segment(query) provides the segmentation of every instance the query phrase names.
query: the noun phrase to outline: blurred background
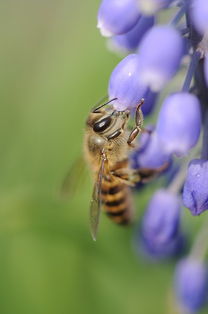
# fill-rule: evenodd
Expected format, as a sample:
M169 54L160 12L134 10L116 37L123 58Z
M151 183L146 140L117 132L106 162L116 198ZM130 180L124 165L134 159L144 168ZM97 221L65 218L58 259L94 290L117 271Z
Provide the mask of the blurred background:
M62 314L75 313L154 314L172 313L173 309L170 305L170 290L172 279L173 264L152 264L143 261L133 250L132 241L134 230L130 228L123 229L114 225L103 214L97 242L93 242L90 236L88 222L88 212L92 186L89 176L73 197L62 199L59 192L62 181L70 166L82 153L82 140L86 116L91 108L106 92L109 76L115 65L119 62L119 58L107 51L105 41L96 28L96 17L99 1L43 0L1 0L0 5L1 37L0 60L0 230L0 312L4 314ZM135 197L137 208L137 217L141 214L152 192L149 187Z

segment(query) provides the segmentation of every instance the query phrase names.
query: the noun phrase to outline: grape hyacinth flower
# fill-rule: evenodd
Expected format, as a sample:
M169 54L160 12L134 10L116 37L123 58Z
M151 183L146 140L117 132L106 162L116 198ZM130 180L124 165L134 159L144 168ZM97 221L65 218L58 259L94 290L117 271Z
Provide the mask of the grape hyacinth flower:
M153 131L153 133L149 135L148 142L145 146L146 147L142 147L142 150L137 151L135 154L135 159L139 168L157 168L171 161L171 154L170 154L165 151L164 152L164 147L158 139L157 133ZM142 138L147 134L142 134L141 137L142 142Z
M146 94L145 92L144 97L145 101L141 108L144 116L146 116L150 114L154 111L155 107L158 97L159 94L155 92L153 92L149 89L147 89Z
M160 26L155 26L146 33L141 42L139 48L139 56L141 65L140 70L140 78L142 83L149 86L153 91L160 91L165 85L176 73L179 68L182 58L184 54L184 43L182 38L179 33L174 27L165 25L158 25Z
M157 99L158 93L153 92L146 86L140 82L139 76L140 68L140 64L139 59L137 54L130 54L119 63L114 70L111 75L108 89L109 99L118 98L113 102L115 109L120 110L131 109L135 109L141 98L146 98L142 108L144 115L148 115L154 108Z
M143 234L141 233L139 239L136 241L140 243L140 245L139 250L141 254L147 260L153 261L153 262L157 261L166 260L171 258L176 257L182 253L180 252L183 252L185 244L185 240L183 235L181 234L177 236L170 240L168 244L162 243L155 243L148 238Z
M115 35L122 34L127 32L131 30L136 24L141 16L136 2L135 0L103 0L99 8L98 15L98 22L97 26L100 30L102 35L108 37Z
M178 250L181 243L180 224L180 211L181 211L179 198L175 195L166 190L158 190L153 196L150 202L146 211L142 222L141 233L141 242L143 251L146 253L159 258L170 256L176 254Z
M141 16L137 23L130 31L125 33L121 35L116 35L109 39L109 41L108 45L110 49L116 52L125 52L123 53L131 52L136 50L141 40L146 32L153 26L155 22L155 19L152 15L151 17Z
M190 162L187 175L184 186L183 195L183 201L185 206L190 209L191 213L194 215L198 215L202 213L203 211L208 210L208 160L195 159Z
M208 294L208 277L207 268L203 261L191 258L187 258L179 262L176 269L175 276L175 292L177 296L178 301L185 313L187 310L192 313L198 312L203 306L205 304Z
M208 1L206 0L192 0L190 3L190 14L194 24L198 32L202 34L202 35L208 32Z
M186 154L191 148L195 146L198 140L200 132L201 123L200 104L196 96L189 93L182 92L171 95L167 97L162 105L157 122L156 131L161 142L164 146L167 152L171 153L175 153L179 155Z
M120 110L124 110L127 108L136 107L136 106L147 90L147 87L139 82L139 78L138 75L140 67L139 60L137 54L131 54L122 60L117 66L112 73L110 78L108 91L109 95L109 99L118 98L114 103L115 109Z
M129 110L134 113L140 98L144 98L144 103L141 108L144 114L144 125L147 118L157 127L151 129L152 133L145 133L143 128L138 139L134 144L140 146L133 151L131 158L133 169L148 168L155 169L169 162L176 171L170 180L161 180L159 190L155 191L145 212L137 234L135 244L138 252L138 246L144 255L159 260L169 257L176 256L184 245L184 233L180 213L188 209L181 208L182 198L184 205L193 213L190 217L194 222L195 216L201 214L208 209L208 0L103 0L101 4L98 15L98 24L102 33L111 37L110 41L115 43L126 52L134 50L134 54L130 54L118 63L111 75L108 86L108 94L109 100L116 99L111 103L117 111ZM203 237L196 235L191 222L192 237L191 250L196 253L186 257L178 264L175 277L175 290L178 301L185 311L194 312L198 311L204 303L207 296L207 275L206 262L208 250L208 223L205 228L199 227L199 235L203 232ZM164 9L168 9L169 14L173 13L168 23L161 25L159 10L164 13ZM164 100L162 105L158 96L159 92ZM145 22L152 21L145 29ZM208 219L204 213L203 220ZM175 81L171 82L176 74ZM168 83L168 89L164 89Z
M139 8L142 13L143 14L148 15L152 15L156 13L162 9L167 8L170 4L173 1L171 0L137 0Z
M146 128L146 132L142 133L142 134L139 139L138 148L132 152L131 156L130 154L131 165L134 169L138 169L139 168L138 155L144 152L148 146L151 138L151 136L155 128L156 127L152 125L148 125Z

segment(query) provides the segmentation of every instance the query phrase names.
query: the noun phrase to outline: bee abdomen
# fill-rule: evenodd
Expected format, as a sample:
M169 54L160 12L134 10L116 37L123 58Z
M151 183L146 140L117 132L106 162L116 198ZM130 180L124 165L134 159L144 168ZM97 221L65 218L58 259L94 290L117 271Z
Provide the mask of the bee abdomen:
M130 193L129 189L126 185L116 181L111 182L103 180L102 189L101 193L103 206L106 213L108 217L116 223L121 225L125 225L130 223L131 221L132 211L130 199Z

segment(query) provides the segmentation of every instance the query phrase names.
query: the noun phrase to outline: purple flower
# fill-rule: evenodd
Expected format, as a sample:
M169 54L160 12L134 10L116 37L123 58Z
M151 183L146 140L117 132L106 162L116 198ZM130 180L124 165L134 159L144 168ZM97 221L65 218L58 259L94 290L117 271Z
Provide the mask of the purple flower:
M161 142L164 146L167 152L171 153L175 153L179 155L186 154L197 142L199 137L200 131L201 122L200 105L198 100L195 95L184 92L173 94L167 97L164 102L160 111L156 127L156 131Z
M137 0L138 2L139 8L142 13L147 15L151 15L154 14L160 10L169 6L169 4L173 1L171 0Z
M207 275L207 267L200 261L190 258L188 258L181 261L177 266L175 274L175 293L180 304L184 308L184 312L188 310L192 313L197 312L201 309L205 302L207 297L208 286Z
M143 38L140 45L139 50L139 57L141 61L140 78L142 83L149 86L153 91L160 91L165 85L175 74L179 68L184 51L184 47L183 40L178 31L171 26L161 25L159 26L155 26L148 31Z
M152 92L149 88L144 95L144 101L145 99L143 106L142 104L142 108L141 108L144 115L145 116L149 115L150 114L151 114L154 109L155 105L157 101L158 95L158 93L154 92Z
M181 252L183 252L185 245L185 240L184 235L180 234L174 238L169 241L168 245L165 243L156 243L147 237L144 236L146 235L141 234L140 237L140 248L139 248L141 253L145 258L153 261L157 261L167 259L169 258L178 256Z
M152 253L152 255L156 255L159 257L166 257L164 256L175 254L178 249L180 245L181 238L179 224L180 226L180 202L177 196L173 194L167 190L158 190L153 196L150 202L146 211L142 222L141 233L141 239L142 249L148 253Z
M146 91L143 96L144 100L144 104L143 102L141 109L142 109L142 112L145 117L149 115L154 111L156 103L157 103L157 98L158 100L159 93L152 92L148 87L146 90ZM136 108L134 106L132 109L132 113L134 116Z
M137 161L138 167L143 168L157 168L163 165L171 160L171 155L165 151L164 152L164 147L160 142L158 139L156 132L153 132L152 134L148 136L147 134L142 134L141 137L140 141L142 141L143 145L142 144L142 149L140 149L135 153L135 157L134 157ZM146 140L144 142L144 136Z
M190 10L190 14L194 24L199 33L203 34L202 35L208 31L208 1L206 0L193 0L191 1Z
M142 227L143 232L149 237L156 243L168 243L170 239L174 238L179 229L180 207L180 202L177 196L166 190L158 190L153 196L149 204L143 220Z
M113 71L110 78L109 85L108 89L109 99L117 98L117 100L113 103L116 110L120 110L121 111L131 107L136 107L140 100L146 94L147 87L143 85L139 82L139 77L140 65L139 60L137 54L130 54L119 63Z
M190 162L187 175L184 186L183 195L183 201L185 206L190 209L191 213L194 215L198 215L202 213L203 211L208 210L208 161L204 160L196 159Z
M127 32L131 30L135 25L138 21L140 17L140 13L137 4L135 0L103 0L99 8L98 15L98 24L97 26L100 30L102 35L108 37L114 35L122 34Z
M154 25L155 19L154 17L146 17L142 16L138 21L136 25L128 32L124 34L115 36L110 39L109 40L109 46L112 50L120 52L124 52L133 51L137 48L142 38L146 32L148 30Z
M153 132L155 128L153 125L150 125L146 127L147 132L143 132L139 138L138 144L138 148L134 150L130 156L131 164L132 168L136 169L140 167L138 155L143 153L146 149L150 141L152 133L150 132Z

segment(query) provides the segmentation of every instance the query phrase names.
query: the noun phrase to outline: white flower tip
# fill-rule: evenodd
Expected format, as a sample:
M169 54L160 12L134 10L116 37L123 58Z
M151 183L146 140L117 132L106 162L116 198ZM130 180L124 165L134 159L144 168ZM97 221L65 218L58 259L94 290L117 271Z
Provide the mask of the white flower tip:
M142 13L145 15L151 15L155 14L158 10L159 9L158 6L155 1L147 0L140 0L139 2L138 0L138 5L141 12Z
M114 38L111 38L107 40L106 45L108 50L122 57L126 56L129 52L128 50L121 46L116 42L112 39Z
M101 35L105 37L110 37L114 35L114 34L104 27L103 23L100 21L98 21L97 27L100 31Z
M156 71L145 71L145 72L141 74L141 82L145 85L149 86L152 91L154 92L158 92L164 87L165 83L167 80L163 77Z

